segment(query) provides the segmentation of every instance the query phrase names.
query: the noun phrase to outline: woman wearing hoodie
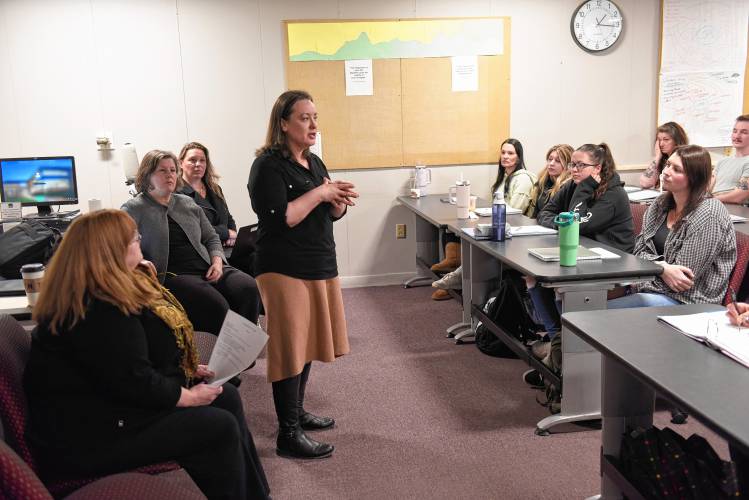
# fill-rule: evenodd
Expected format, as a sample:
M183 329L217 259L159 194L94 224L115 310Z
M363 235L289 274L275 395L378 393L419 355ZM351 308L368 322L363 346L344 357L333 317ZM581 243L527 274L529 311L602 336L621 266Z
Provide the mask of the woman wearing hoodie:
M566 183L544 207L538 215L537 220L540 225L556 229L554 219L560 212L573 212L579 214L580 226L580 235L590 238L629 253L633 252L635 239L633 221L628 198L618 174L610 149L607 144L583 144L572 155L571 162L567 165L573 181ZM539 318L543 322L549 341L561 331L561 321L554 290L537 286L534 279L526 276L526 282L533 305ZM534 343L532 350L536 357L543 358L548 356L550 341ZM534 371L525 373L524 378L528 383L538 382L538 372Z

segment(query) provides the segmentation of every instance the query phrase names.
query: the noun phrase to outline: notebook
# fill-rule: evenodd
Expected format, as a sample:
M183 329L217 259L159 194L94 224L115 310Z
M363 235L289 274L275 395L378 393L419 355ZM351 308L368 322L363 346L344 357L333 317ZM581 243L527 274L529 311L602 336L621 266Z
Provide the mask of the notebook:
M749 329L732 325L729 320L724 310L714 312L675 316L659 316L658 319L666 323L685 335L701 342L708 346L749 367Z
M492 213L492 207L484 207L482 208L476 208L474 212L481 217L491 217ZM523 212L520 210L506 205L506 215L513 215L520 214Z
M628 192L628 197L630 201L638 201L651 200L657 198L661 193L655 190L643 189L645 190L641 190L633 192Z
M545 248L529 248L528 252L532 255L546 262L554 262L560 260L559 253L559 247L547 247ZM601 259L601 255L583 246L578 246L578 251L577 260L590 260Z

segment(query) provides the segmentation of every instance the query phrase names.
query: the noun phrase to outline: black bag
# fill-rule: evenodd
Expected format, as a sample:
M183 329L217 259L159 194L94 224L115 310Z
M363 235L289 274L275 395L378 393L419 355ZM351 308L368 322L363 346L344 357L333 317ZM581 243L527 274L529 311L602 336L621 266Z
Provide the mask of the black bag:
M739 493L735 467L733 463L721 460L704 438L693 434L688 440L669 428L659 429L651 426L648 430L639 429L631 430L623 435L620 456L620 467L623 474L645 498L701 499L706 498L716 499L737 497Z
M503 275L499 287L490 293L485 303L482 307L483 312L497 325L510 335L523 343L536 337L535 333L541 329L533 319L531 313L530 297L520 274L514 271L506 271ZM483 324L479 323L476 329L475 339L477 347L485 354L496 357L516 358L515 353L500 340Z
M38 221L32 219L22 222L0 235L0 275L8 279L21 279L20 269L23 265L31 263L39 263L46 264L51 257L61 238L59 231L51 228Z
M235 244L227 260L229 264L251 276L255 276L254 263L258 230L258 224L241 227L238 232Z

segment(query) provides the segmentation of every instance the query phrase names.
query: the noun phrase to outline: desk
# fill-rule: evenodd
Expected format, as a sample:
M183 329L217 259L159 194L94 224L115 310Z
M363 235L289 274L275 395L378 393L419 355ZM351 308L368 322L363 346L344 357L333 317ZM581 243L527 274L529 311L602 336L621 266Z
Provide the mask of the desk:
M749 219L749 207L741 205L731 204L724 204L730 214L735 215L741 216L745 217ZM742 222L740 223L735 223L734 226L735 230L738 232L749 235L749 222Z
M406 281L403 286L407 288L419 282L433 281L435 276L429 269L431 265L443 259L443 240L447 224L457 220L457 209L455 205L441 202L440 198L447 198L449 194L440 194L436 195L429 195L418 198L413 198L406 196L399 196L398 201L415 214L416 264L416 276ZM477 201L477 207L486 207L491 205L480 197Z
M726 389L749 387L749 370L725 356L683 335L655 318L659 315L691 314L722 309L718 306L701 304L654 308L565 313L562 318L563 325L601 352L603 356L602 414L603 418L601 477L603 498L619 498L627 492L628 483L623 482L609 457L618 458L622 434L627 426L651 427L656 393L698 418L704 424L741 449L745 453L749 453L749 395L743 391Z
M0 297L0 314L7 314L19 321L31 319L31 308L28 307L28 298L24 295L22 296Z
M581 261L575 267L561 267L558 262L545 262L529 254L528 248L558 246L558 236L526 236L513 238L500 242L474 240L462 232L459 228L475 225L475 221L459 221L448 225L449 229L462 235L464 320L480 313L480 308L490 290L502 272L502 266L507 266L535 279L539 285L555 289L562 296L562 308L564 312L606 309L607 292L620 284L651 280L662 272L662 267L588 238L580 237L580 244L587 247L601 247L620 256L616 259ZM542 419L537 425L536 434L546 435L551 427L561 424L600 418L600 354L563 327L562 332L562 378L564 386L561 413ZM545 366L526 354L518 353L550 380L558 379ZM511 225L529 225L537 222L522 215L508 216Z

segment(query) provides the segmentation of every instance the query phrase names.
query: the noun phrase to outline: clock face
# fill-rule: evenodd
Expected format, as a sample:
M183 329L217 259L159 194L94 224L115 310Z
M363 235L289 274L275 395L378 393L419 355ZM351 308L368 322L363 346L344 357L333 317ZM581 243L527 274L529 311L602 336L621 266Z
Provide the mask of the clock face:
M589 0L584 2L575 10L571 22L571 33L577 44L586 51L595 52L603 51L614 45L622 34L623 20L619 7L613 2L606 0Z

